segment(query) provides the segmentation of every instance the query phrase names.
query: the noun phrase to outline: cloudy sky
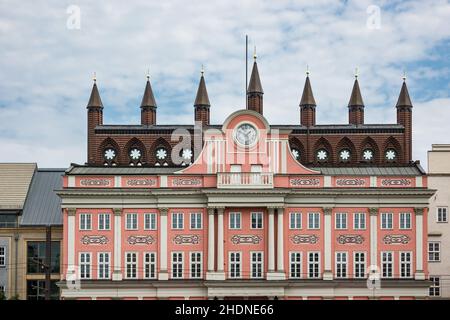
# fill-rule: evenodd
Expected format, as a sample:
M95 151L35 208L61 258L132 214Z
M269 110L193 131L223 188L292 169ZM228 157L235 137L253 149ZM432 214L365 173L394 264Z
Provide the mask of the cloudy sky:
M245 34L249 35L250 47L257 46L259 68L265 95L265 115L272 124L295 124L300 122L298 104L303 86L306 66L310 68L312 85L317 105L317 123L347 123L347 105L353 83L354 71L358 66L360 85L366 107L366 123L396 123L395 105L401 85L404 69L413 105L414 157L426 165L426 152L433 143L450 143L450 1L330 1L326 0L304 1L271 0L235 1L147 1L16 1L0 0L0 162L37 162L42 167L67 167L71 162L84 163L86 159L86 105L91 89L93 72L97 73L97 80L104 106L104 122L114 124L134 124L140 121L139 107L148 68L158 105L158 123L163 124L193 123L193 104L202 63L206 71L205 76L211 104L211 121L221 124L228 114L245 106Z

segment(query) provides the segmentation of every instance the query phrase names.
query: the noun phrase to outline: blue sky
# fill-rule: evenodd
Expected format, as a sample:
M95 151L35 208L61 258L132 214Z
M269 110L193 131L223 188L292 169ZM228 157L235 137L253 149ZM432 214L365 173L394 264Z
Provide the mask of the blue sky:
M139 108L148 69L158 106L158 122L162 124L193 123L193 105L202 63L206 71L205 76L210 97L212 123L221 123L228 114L245 106L245 33L250 36L250 47L257 46L259 68L265 95L265 115L272 124L299 124L298 104L303 86L306 66L310 68L312 85L317 105L318 124L347 123L347 105L354 78L354 69L358 67L361 90L366 106L366 123L396 123L395 105L401 85L404 69L414 106L414 135L413 156L426 166L426 153L433 143L450 143L450 1L268 1L94 1L4 1L0 3L0 158L0 162L37 162L42 167L67 167L71 162L84 163L86 158L86 105L92 84L92 73L96 72L104 109L104 123L139 123ZM66 11L74 4L80 11L80 29L69 29L67 23L73 16ZM373 6L379 7L379 15L374 15Z

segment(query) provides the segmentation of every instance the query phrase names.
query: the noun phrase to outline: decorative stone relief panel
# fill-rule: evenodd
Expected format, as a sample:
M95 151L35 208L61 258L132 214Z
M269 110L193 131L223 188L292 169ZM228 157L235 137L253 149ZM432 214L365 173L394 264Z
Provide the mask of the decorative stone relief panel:
M359 235L341 235L337 237L337 242L340 244L362 244L364 241L365 240L363 236Z
M235 235L231 237L231 242L234 244L259 244L262 239L262 237L258 235Z
M151 244L155 242L154 238L152 236L148 236L132 235L127 238L127 242L132 245L147 244Z
M386 244L408 244L410 241L411 240L409 236L405 235L396 235L390 234L392 235L385 235L383 238L383 242Z
M81 243L86 245L97 244L104 245L102 244L106 244L110 241L109 240L106 236L102 235L94 235L90 236L86 235L81 238Z
M314 235L303 235L297 234L290 237L292 243L297 244L307 244L305 243L311 244L315 244L318 242L319 238L318 236Z
M200 236L196 235L184 235L178 234L173 238L173 242L176 244L196 244L200 243Z

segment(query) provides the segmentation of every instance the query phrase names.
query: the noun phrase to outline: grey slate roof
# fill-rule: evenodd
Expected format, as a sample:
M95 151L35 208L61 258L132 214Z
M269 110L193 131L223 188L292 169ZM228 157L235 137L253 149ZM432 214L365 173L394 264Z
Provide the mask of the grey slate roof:
M61 225L62 225L62 216L61 212L60 199L54 191L62 188L62 176L64 173L65 169L39 169L34 174L24 207L20 223L20 225L25 226Z
M107 174L122 175L131 175L154 174L171 174L184 168L185 167L99 167L77 166L73 166L66 171L67 174L79 175L102 174L109 175Z
M405 175L416 176L424 174L419 167L415 166L410 166L406 167L322 167L310 168L321 172L325 175L360 175L371 176L392 175L390 176L400 175L404 176Z

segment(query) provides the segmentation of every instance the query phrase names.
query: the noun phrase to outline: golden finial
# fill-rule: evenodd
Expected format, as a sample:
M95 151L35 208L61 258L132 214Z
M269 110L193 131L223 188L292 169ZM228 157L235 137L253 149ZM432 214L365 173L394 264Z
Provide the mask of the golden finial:
M309 65L307 65L306 68L306 75L308 78L310 73L309 69Z
M254 46L254 52L253 57L256 62L257 57L256 50L256 46Z
M359 74L358 73L359 69L358 71L358 67L356 67L355 70L355 79L357 79Z
M96 76L96 72L94 72L93 75L93 82L96 83L97 77Z
M202 63L201 70L201 76L203 76L205 71L204 69L204 65Z

